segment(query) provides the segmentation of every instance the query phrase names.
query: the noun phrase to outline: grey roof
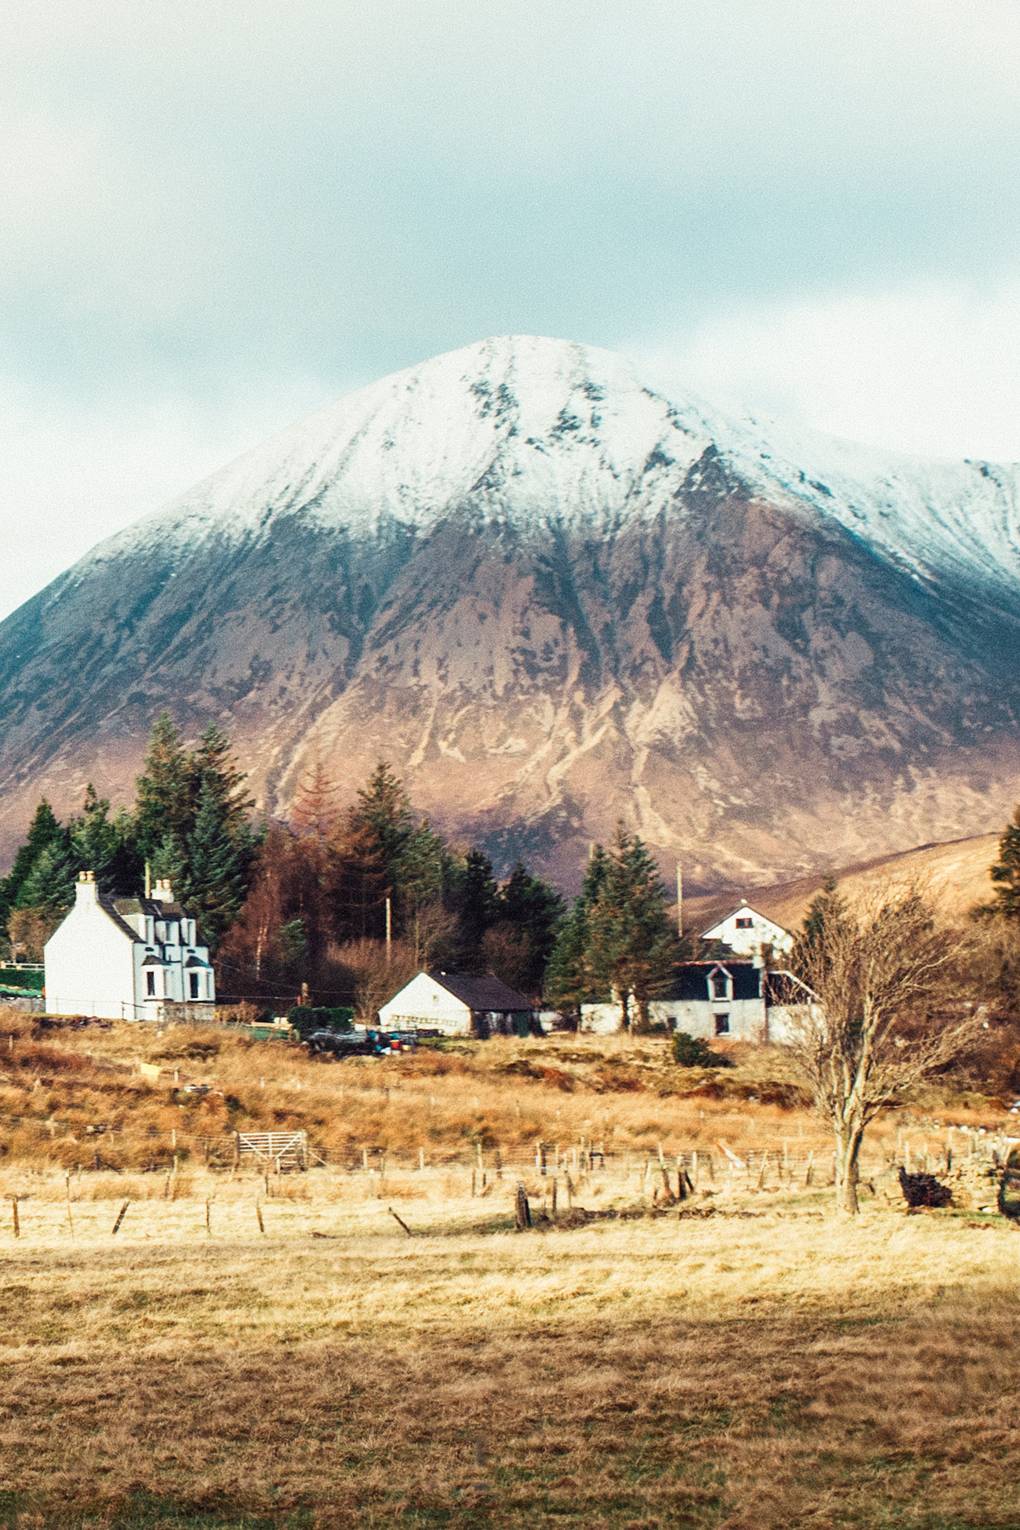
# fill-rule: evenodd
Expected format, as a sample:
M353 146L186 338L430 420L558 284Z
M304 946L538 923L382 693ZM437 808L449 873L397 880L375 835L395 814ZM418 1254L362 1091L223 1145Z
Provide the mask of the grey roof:
M98 904L119 929L134 943L145 944L140 934L129 925L118 910L117 904L132 900L113 900L100 894Z
M210 963L193 954L186 960L185 968L197 968L210 969L211 965Z
M526 997L511 988L494 975L453 974L440 971L427 974L438 984L473 1011L504 1013L529 1011L534 1007Z
M136 914L141 913L157 919L187 917L183 908L178 902L166 903L155 899L140 897L117 897L113 901L118 912L122 914Z

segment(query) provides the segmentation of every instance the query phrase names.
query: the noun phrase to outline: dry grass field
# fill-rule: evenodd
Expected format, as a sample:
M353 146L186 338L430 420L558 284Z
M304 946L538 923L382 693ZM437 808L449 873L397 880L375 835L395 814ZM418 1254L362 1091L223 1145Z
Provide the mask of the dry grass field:
M256 1181L195 1178L184 1199L132 1201L115 1236L116 1199L74 1199L69 1222L62 1177L39 1175L22 1206L21 1237L0 1229L3 1323L0 1522L24 1526L174 1527L201 1530L269 1526L684 1526L776 1530L789 1526L972 1530L1020 1524L1020 1426L1017 1416L1020 1358L1015 1342L1020 1234L999 1219L869 1208L857 1226L833 1224L822 1192L693 1201L667 1211L512 1231L510 1181L483 1199L420 1193L394 1182L383 1197L320 1173L287 1180L255 1216ZM413 1231L406 1237L387 1209L393 1203Z
M903 1205L869 1197L858 1226L831 1220L824 1141L781 1054L737 1048L730 1070L676 1070L664 1041L561 1037L322 1065L287 1047L187 1029L42 1029L16 1016L0 1025L0 1525L205 1530L333 1526L576 1526L964 1530L1020 1526L1019 1358L1015 1344L1020 1234L999 1216L961 1210L908 1215ZM206 1166L201 1144L241 1129L306 1127L328 1165L280 1177ZM915 1154L945 1149L947 1121L1003 1123L997 1104L946 1087L876 1133L869 1151L877 1164L908 1134ZM674 1153L712 1155L692 1198L668 1204L661 1189L660 1146L671 1174ZM555 1219L551 1178L534 1170L535 1141L562 1146ZM519 1177L528 1185L536 1226L515 1232L512 1201ZM585 1174L572 1155L581 1141L606 1151ZM210 1085L207 1096L179 1093L196 1080ZM813 1184L802 1173L806 1154L817 1155ZM751 1162L735 1170L724 1148Z

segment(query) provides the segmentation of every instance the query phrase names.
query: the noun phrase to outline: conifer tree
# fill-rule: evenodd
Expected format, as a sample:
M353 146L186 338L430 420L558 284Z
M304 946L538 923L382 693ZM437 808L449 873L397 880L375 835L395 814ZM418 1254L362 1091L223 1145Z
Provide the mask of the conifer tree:
M520 968L521 984L529 994L541 992L546 969L565 913L564 901L560 894L546 882L530 873L519 860L499 892L498 904L499 922L507 925L522 939L526 957Z
M5 924L10 910L17 904L22 886L41 851L52 843L66 843L66 832L57 819L48 801L44 798L39 802L32 819L24 842L17 852L9 874L0 884L0 919Z
M992 907L995 912L1008 919L1020 919L1020 806L1018 806L999 843L999 860L991 867L991 878L995 888L995 901Z
M452 901L458 920L459 963L466 970L477 970L482 962L482 940L486 932L496 923L499 911L498 888L490 858L480 848L470 848L455 875Z
M74 901L74 889L76 870L66 838L53 840L41 849L20 888L15 903L16 908L41 910L55 918L63 915Z
M192 822L195 804L195 776L193 762L169 714L163 711L154 723L142 772L136 784L135 835L138 850L143 859L153 862L168 836L175 836L180 845L184 844Z
M580 1005L595 992L596 983L590 959L590 913L607 876L609 861L602 845L593 845L580 894L562 923L550 957L546 973L545 992L550 1001L571 1016L576 1027L580 1022Z
M203 777L194 825L187 841L186 885L179 895L197 921L204 942L214 951L244 904L251 848L248 836L239 825L231 822L229 804L224 801L218 776L210 773Z
M633 1027L640 1032L649 1029L649 1001L667 985L679 956L678 943L668 914L666 890L654 859L642 840L619 824L609 851L605 875L590 911L587 961L594 980L615 994L620 1004L624 1029L632 1027L631 1001L636 1011Z
M68 825L71 855L76 871L92 870L102 892L118 891L134 884L138 874L138 857L134 848L131 819L124 813L111 817L109 800L98 796L93 785L88 783L81 812Z

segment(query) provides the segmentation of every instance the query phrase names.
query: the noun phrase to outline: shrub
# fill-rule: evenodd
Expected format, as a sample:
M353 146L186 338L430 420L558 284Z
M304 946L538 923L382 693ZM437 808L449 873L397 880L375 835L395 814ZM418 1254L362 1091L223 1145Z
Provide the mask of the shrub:
M331 1030L348 1033L353 1027L353 1009L345 1006L332 1007L295 1005L288 1010L287 1017L289 1022L301 1035L318 1030Z
M695 1067L712 1068L733 1066L730 1059L713 1052L703 1039L692 1037L689 1033L678 1031L673 1036L673 1053L675 1062L681 1067Z

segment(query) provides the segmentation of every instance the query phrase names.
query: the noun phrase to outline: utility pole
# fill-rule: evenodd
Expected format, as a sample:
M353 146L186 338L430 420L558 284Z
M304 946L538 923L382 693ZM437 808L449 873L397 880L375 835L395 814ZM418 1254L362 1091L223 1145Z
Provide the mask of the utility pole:
M681 940L684 934L683 917L683 888L682 869L679 861L676 866L677 912L677 930L678 936Z
M147 857L144 864L144 894L147 900L151 897L151 864Z
M385 898L385 939L386 959L388 965L391 959L392 935L392 901L390 893L388 891Z

